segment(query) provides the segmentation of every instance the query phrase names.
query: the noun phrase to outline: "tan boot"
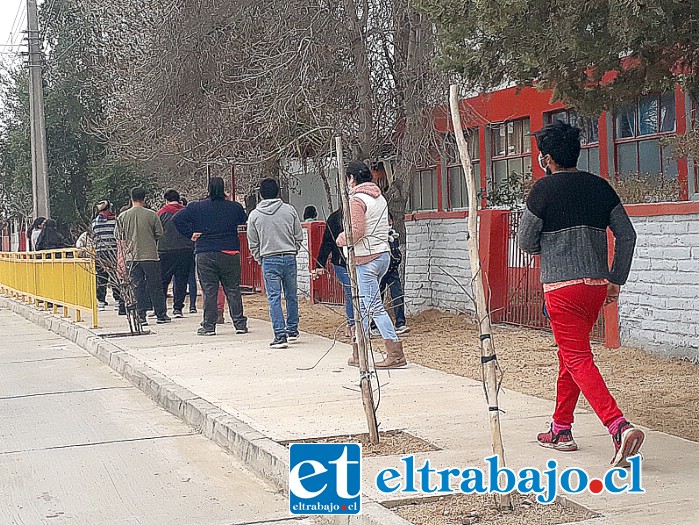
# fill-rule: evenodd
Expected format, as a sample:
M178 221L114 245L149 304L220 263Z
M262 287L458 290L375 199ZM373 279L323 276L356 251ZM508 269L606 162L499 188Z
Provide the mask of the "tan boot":
M375 368L380 369L389 369L403 367L407 365L403 349L402 341L395 342L390 340L384 340L386 348L387 356L383 361L375 363Z
M359 367L358 345L355 341L352 344L353 350L352 357L348 359L348 365L351 366L355 367Z

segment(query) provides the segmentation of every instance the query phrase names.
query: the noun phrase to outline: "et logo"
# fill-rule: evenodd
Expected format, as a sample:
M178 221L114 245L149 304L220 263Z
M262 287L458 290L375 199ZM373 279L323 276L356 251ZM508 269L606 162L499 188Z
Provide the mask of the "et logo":
M289 490L290 494L290 512L294 515L321 515L342 514L349 515L361 513L361 444L291 444L290 449Z

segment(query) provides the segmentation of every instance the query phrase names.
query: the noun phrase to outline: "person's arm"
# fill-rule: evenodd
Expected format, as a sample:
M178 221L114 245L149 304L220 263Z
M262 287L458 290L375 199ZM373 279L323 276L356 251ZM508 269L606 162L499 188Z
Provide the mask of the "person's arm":
M315 262L315 268L318 269L324 268L327 262L328 257L329 257L336 245L330 228L327 222L326 224L322 241Z
M194 231L194 218L192 213L191 204L175 213L172 219L174 225L177 231L183 236L191 240L195 232Z
M530 192L527 198L526 206L521 219L517 236L518 245L521 250L532 255L538 255L541 251L540 239L543 228L543 215L545 207L545 199L539 185L535 185Z
M156 241L163 237L164 233L162 222L159 216L155 214L152 220L153 224L153 233Z
M254 221L254 216L251 215L248 221L247 229L247 233L248 245L251 253L254 259L259 263L261 263L260 252L259 234Z
M293 232L295 240L297 253L300 250L304 240L303 229L300 222L300 219L295 209L291 207L292 211L293 221L294 221L293 226Z
M619 286L625 284L630 272L637 236L633 225L626 211L620 202L612 211L610 215L610 222L609 227L613 234L615 239L614 257L610 274L610 282Z

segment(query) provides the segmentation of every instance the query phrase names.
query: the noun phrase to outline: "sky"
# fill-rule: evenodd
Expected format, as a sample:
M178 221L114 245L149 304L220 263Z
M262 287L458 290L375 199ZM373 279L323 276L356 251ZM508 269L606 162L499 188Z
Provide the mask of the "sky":
M15 47L8 47L7 44L18 44L23 43L24 34L22 33L26 28L26 0L0 0L0 56L5 58L7 52L16 51L21 48ZM21 50L26 49L22 46ZM14 29L13 33L10 32Z

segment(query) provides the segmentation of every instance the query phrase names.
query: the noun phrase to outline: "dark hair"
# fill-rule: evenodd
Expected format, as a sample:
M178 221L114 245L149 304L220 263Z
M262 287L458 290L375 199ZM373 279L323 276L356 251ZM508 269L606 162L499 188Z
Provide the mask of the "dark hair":
M145 202L146 196L146 190L141 187L136 187L131 190L131 197L132 201L137 202Z
M311 205L305 207L303 214L303 220L305 221L309 219L314 219L318 217L318 213L316 207Z
M47 219L45 225L45 229L53 229L57 228L57 223L55 220L51 219Z
M576 167L580 153L581 148L580 139L580 128L572 126L559 120L546 126L534 133L538 148L542 155L550 155L553 160L562 168L572 168Z
M266 178L261 181L259 185L259 189L262 199L276 199L279 195L279 186L276 180L271 178Z
M357 185L358 184L369 182L373 182L373 178L370 170L367 165L363 162L359 161L353 161L348 164L346 171L346 177L353 177Z
M180 200L180 195L176 190L172 189L168 189L164 194L164 199L168 202L179 202Z
M221 177L212 177L209 182L208 191L208 195L211 200L225 200L225 193L224 182Z
M32 224L29 229L33 230L37 228L43 223L46 221L46 218L42 216L35 218Z
M188 205L188 201L185 197L181 197L180 202L183 206L187 206Z

